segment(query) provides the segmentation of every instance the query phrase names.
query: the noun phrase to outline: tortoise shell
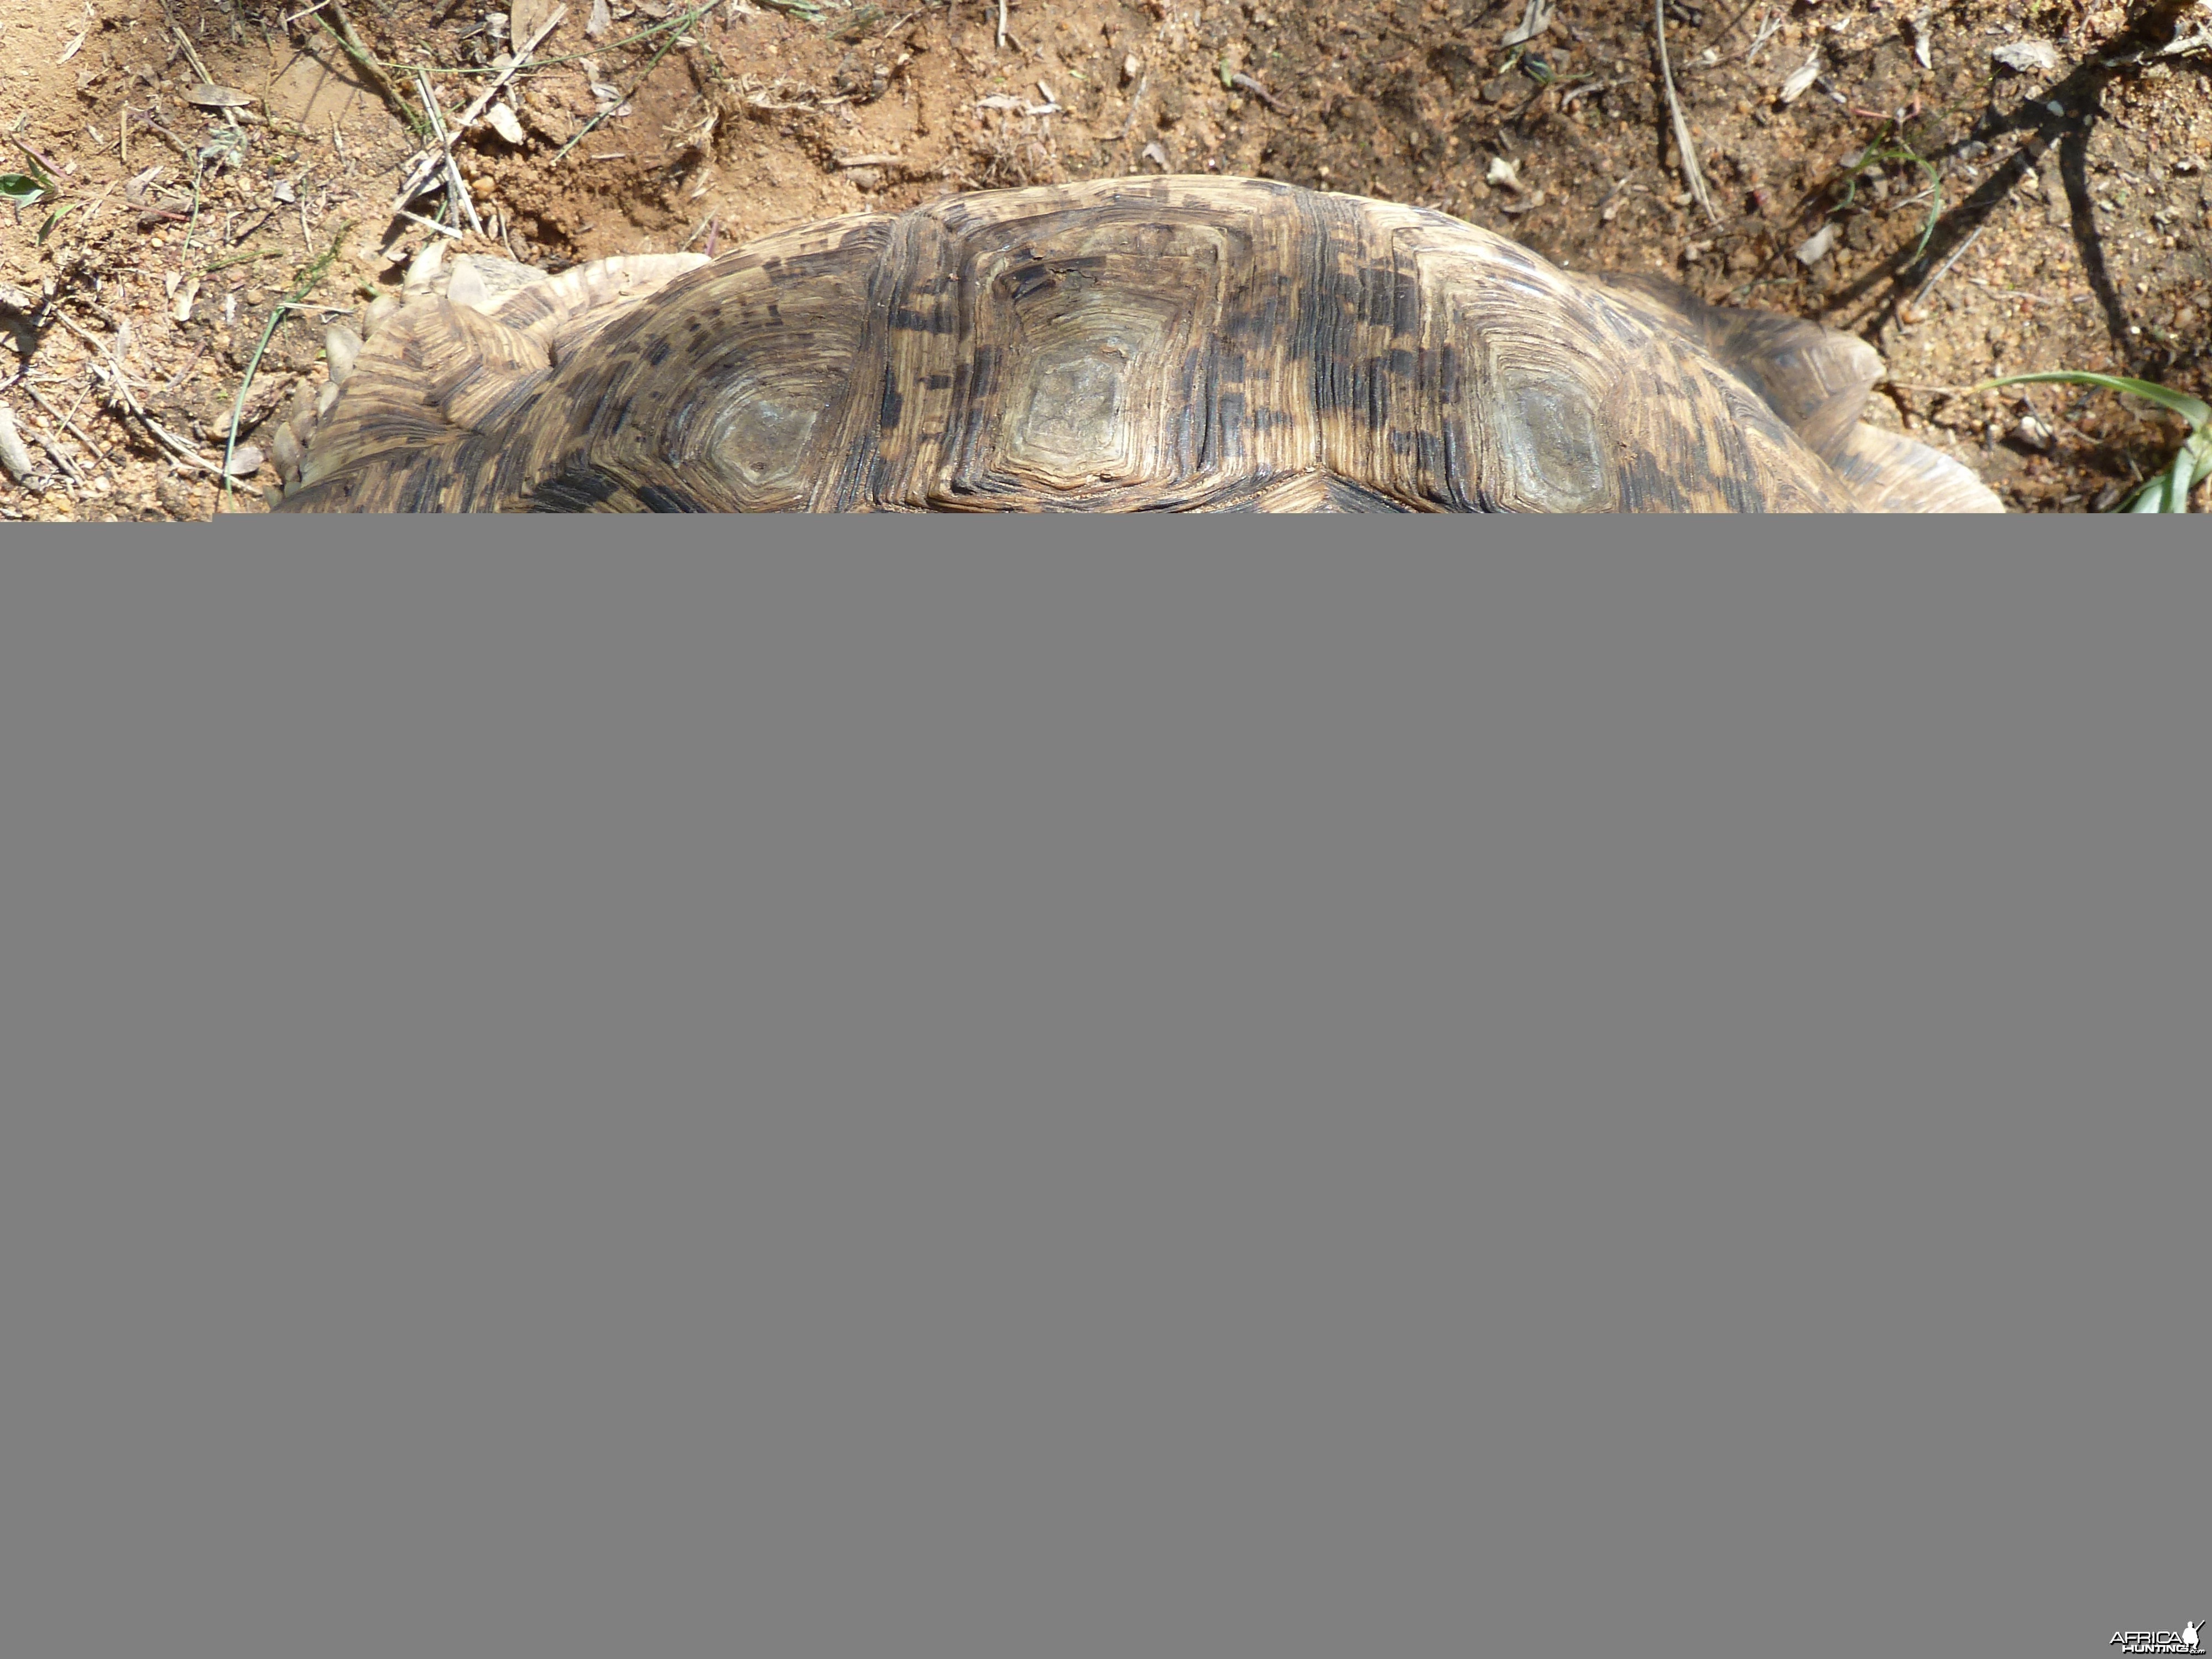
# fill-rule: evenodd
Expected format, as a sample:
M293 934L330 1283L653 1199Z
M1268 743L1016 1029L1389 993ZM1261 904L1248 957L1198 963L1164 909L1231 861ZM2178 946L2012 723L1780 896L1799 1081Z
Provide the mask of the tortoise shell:
M1957 462L1859 420L1881 360L1859 339L1775 313L1711 307L1668 283L1567 272L1510 240L1435 211L1260 180L1176 176L954 195L902 214L854 216L779 232L726 253L609 258L552 276L502 261L418 259L403 299L372 307L367 340L342 329L330 337L333 388L299 399L275 441L288 511L1691 511L1997 510L1996 500Z

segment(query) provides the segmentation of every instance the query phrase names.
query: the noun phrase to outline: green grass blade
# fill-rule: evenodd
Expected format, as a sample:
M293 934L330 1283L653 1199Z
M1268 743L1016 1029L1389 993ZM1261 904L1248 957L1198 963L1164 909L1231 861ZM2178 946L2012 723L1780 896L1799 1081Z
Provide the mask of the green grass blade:
M2156 514L2186 510L2185 507L2173 506L2172 471L2166 470L2155 475L2129 500L2123 510L2130 514Z
M2050 383L2087 386L2138 396L2185 418L2191 430L2170 465L2136 490L2122 510L2130 513L2186 512L2192 486L2212 472L2212 409L2203 400L2157 384L2132 378L2082 371L2043 371L2006 376L1983 382L1972 390L1982 391L2020 384Z
M2006 376L1981 383L1972 390L1979 391L2025 383L2059 383L2090 386L2142 397L2183 416L2194 428L2212 424L2212 407L2197 398L2152 382L2084 371L2045 371Z

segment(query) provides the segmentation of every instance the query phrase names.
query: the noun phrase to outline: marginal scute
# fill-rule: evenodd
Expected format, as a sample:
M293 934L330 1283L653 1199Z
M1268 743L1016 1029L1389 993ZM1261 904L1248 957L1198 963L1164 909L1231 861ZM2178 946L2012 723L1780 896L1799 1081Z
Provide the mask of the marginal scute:
M1679 330L1696 341L1764 400L1816 454L1831 460L1863 414L1868 396L1884 375L1880 355L1863 340L1814 323L1771 312L1709 305L1677 284L1644 274L1602 277L1608 297L1650 321Z
M291 511L1225 510L1274 512L1982 510L1996 502L1963 466L1860 419L1882 365L1865 343L1808 322L1708 304L1656 278L1595 278L1559 270L1517 244L1431 210L1254 180L1174 177L951 196L899 216L865 215L780 232L721 255L638 255L596 261L556 274L432 243L410 265L401 289L328 337L331 382L289 413L274 445Z
M2002 501L1961 463L1908 437L1862 422L1855 427L1831 465L1858 495L1866 509L1879 512L2002 513Z
M428 294L441 276L446 251L444 240L434 238L411 259L403 282L403 291L410 295Z
M300 472L302 456L301 447L291 426L284 422L276 425L271 438L270 451L278 468L280 477L287 483L296 482Z
M343 383L349 375L364 343L361 336L341 325L331 325L325 330L325 356L330 380L334 383Z
M488 256L472 255L457 258L446 289L446 296L452 303L489 313L494 312L510 294L546 280L549 273L542 269Z

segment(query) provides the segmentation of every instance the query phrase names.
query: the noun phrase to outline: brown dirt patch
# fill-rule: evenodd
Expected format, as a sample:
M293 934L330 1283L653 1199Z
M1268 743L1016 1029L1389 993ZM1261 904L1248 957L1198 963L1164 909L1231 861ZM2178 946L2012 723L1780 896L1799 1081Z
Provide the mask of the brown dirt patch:
M1246 173L1430 204L1519 238L1563 264L1665 270L1706 296L1815 316L1869 339L1893 369L1875 414L1965 456L2015 507L2080 510L2110 501L2169 453L2179 428L2111 395L2045 386L2006 396L1964 390L1995 373L2064 367L2130 374L2212 396L2212 52L2156 57L2180 30L2212 25L2204 0L1769 1L1670 9L1667 45L1719 216L1711 222L1684 191L1644 4L1563 0L1552 24L1517 54L1502 45L1525 0L1357 0L1333 9L1266 0L1012 0L1003 45L995 0L779 8L729 0L699 15L655 1L613 6L607 33L587 37L590 0L574 0L511 100L520 144L480 125L457 150L486 230L453 242L556 267L608 253L720 246L811 218L908 207L954 190L1165 170ZM0 392L36 463L28 488L0 473L0 514L13 518L205 517L240 386L265 332L239 427L242 446L318 363L322 324L397 286L407 258L437 233L389 211L416 136L325 28L337 0L15 0L0 25L0 171L36 160L57 173L58 196L0 219L1 315ZM481 88L516 19L477 0L347 0L343 10L399 99L420 107L419 65L449 119ZM2022 73L1994 63L1994 47L2047 41L2057 66ZM231 110L191 101L201 69L256 101ZM1795 252L1827 226L1830 250L1808 266ZM1784 82L1818 57L1811 83L1784 104ZM257 506L265 469L233 498ZM551 5L522 0L525 31ZM415 211L451 216L435 191Z

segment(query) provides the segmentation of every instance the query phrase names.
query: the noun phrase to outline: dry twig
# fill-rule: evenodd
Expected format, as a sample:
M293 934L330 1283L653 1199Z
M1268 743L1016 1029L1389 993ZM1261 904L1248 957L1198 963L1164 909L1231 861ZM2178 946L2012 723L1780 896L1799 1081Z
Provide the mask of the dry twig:
M438 234L459 240L463 234L461 231L404 209L394 210L395 216L412 222Z
M173 32L198 74L204 86L212 84L213 79L198 56L188 37L181 27L173 25Z
M464 111L450 129L453 141L465 135L514 76L523 69L535 51L568 15L565 4L556 8L495 78ZM417 155L410 162L402 190L395 198L392 207L396 213L424 187L439 169L441 152L434 149ZM447 160L451 144L447 145Z
M1686 182L1692 196L1713 226L1721 223L1721 216L1714 205L1697 159L1693 140L1682 110L1671 71L1665 34L1665 0L1654 0L1657 47L1666 95Z
M106 362L93 362L92 369L125 410L138 420L161 446L180 459L222 477L222 467L198 453L190 444L153 418L131 391L126 370L108 345L58 309L52 317L94 348Z
M481 235L484 229L452 152L456 134L448 131L438 100L427 76L417 70L417 83L434 133L441 147L443 172L451 207L456 210L473 231Z
M107 464L106 451L69 416L56 410L27 380L20 388L61 428L83 442L100 463ZM83 476L67 456L59 451L51 441L34 432L34 435L40 436L41 444L71 476L81 479Z

